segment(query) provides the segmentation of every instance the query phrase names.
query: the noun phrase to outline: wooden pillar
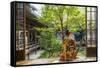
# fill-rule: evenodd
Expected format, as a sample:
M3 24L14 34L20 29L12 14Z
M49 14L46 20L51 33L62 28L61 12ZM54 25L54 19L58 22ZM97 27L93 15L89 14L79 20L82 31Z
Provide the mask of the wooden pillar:
M26 3L24 3L23 8L24 6L23 10L24 8L23 14L24 12L24 17L23 28L24 40L24 54L26 54Z
M86 53L85 57L87 54L87 49L88 45L87 42L87 38L88 34L87 33L87 29L88 25L87 24L87 7L85 7L85 16L86 28Z

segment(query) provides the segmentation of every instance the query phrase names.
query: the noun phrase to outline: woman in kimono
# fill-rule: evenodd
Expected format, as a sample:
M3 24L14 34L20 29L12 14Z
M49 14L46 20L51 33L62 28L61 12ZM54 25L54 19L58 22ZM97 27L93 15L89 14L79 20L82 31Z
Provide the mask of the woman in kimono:
M60 60L63 61L67 61L71 60L76 59L76 54L77 56L76 49L76 44L75 40L74 35L71 31L70 33L68 29L65 33L66 36L65 36L62 46L62 51L60 55Z

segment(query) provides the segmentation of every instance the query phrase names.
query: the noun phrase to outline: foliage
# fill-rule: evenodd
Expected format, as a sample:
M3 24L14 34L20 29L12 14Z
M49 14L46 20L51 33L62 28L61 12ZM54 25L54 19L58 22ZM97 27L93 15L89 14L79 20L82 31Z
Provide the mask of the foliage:
M59 54L61 47L61 42L56 39L55 34L54 32L49 32L47 28L47 31L46 28L43 32L41 29L41 32L40 37L41 35L40 40L40 46L42 50L43 48L44 52L40 57L41 58L46 58L53 57L57 57ZM38 29L39 29L39 28L38 27Z
M48 44L50 45L45 49L44 53L39 57L42 58L51 58L54 57L52 58L56 57L54 58L58 57L58 56L60 52L61 47L61 43L57 40L54 38L52 38L50 43L52 44ZM45 45L44 47L46 47Z
M77 31L81 26L81 30L82 28L84 31L85 27L85 14L81 12L83 11L81 10L77 7L73 6L63 6L49 5L44 5L46 6L42 7L41 12L41 18L40 16L39 21L41 21L41 22L46 24L50 27L54 28L55 30L56 31L64 29L68 29L73 32Z

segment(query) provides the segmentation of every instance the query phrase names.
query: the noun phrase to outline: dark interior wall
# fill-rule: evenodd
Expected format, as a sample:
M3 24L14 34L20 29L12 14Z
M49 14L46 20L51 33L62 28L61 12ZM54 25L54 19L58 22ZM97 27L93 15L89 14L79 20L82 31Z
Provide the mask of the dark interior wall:
M97 52L96 47L88 47L87 50L86 56L89 57L96 57L97 53L96 50Z

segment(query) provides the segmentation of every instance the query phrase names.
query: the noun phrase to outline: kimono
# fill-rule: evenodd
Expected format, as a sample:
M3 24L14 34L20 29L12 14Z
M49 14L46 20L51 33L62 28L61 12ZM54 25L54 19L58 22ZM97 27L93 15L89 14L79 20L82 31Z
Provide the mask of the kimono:
M76 49L76 44L74 36L74 34L70 32L65 36L63 43L62 44L62 51L60 56L60 60L63 61L70 61L76 59L77 54Z

